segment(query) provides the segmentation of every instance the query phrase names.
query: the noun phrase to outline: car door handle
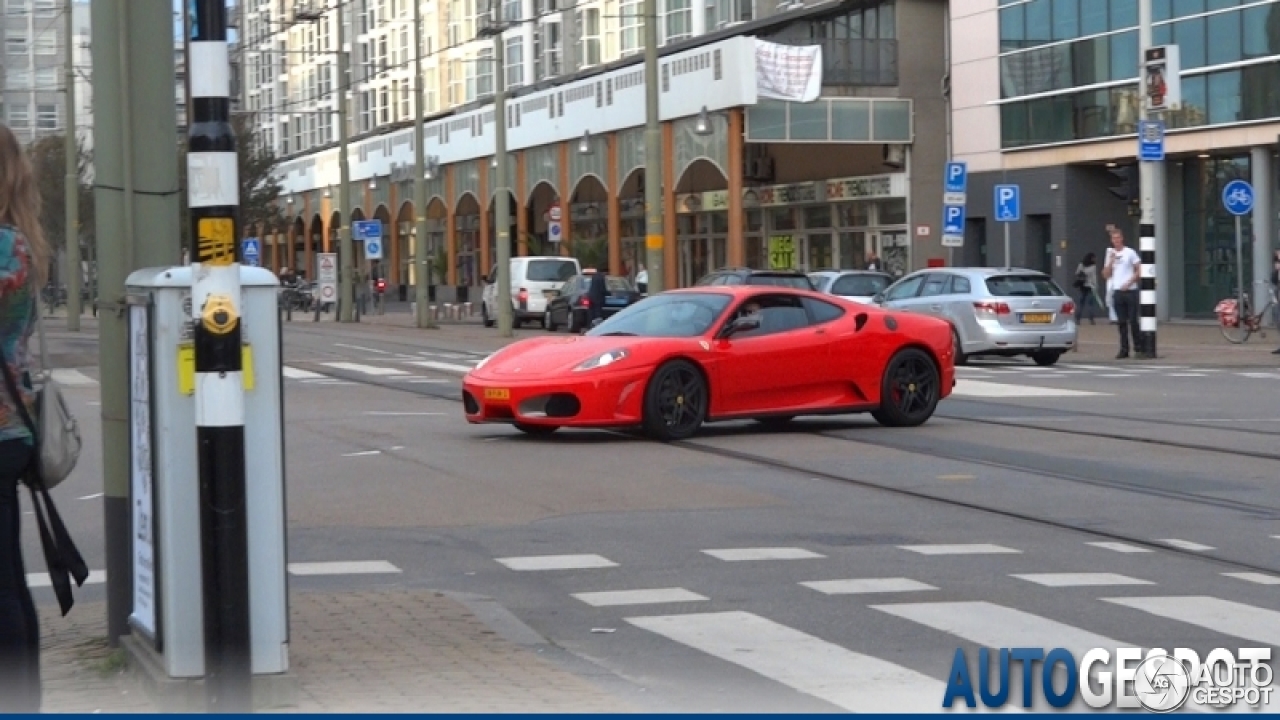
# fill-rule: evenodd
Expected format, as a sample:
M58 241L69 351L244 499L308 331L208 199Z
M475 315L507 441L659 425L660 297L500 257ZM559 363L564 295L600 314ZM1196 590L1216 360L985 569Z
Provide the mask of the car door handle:
M941 311L944 307L940 304L932 304L934 305L930 305L930 309L934 311Z

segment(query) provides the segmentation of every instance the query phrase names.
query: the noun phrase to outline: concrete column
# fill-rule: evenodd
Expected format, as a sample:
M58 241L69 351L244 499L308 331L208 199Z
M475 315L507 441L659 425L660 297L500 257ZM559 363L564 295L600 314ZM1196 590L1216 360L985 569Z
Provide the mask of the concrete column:
M662 200L663 232L665 239L663 250L663 279L665 289L674 289L679 287L678 248L678 232L675 189L676 181L674 163L674 142L673 123L662 123Z
M490 164L483 157L478 160L479 170L479 196L480 206L479 231L479 273L487 276L492 266L490 259L490 251L491 239L496 233L489 220L489 212L492 206L492 198L493 194L489 189ZM500 186L502 181L498 180L494 184Z
M1272 203L1275 173L1272 156L1272 147L1256 147L1251 150L1251 183L1254 189L1255 205L1251 215L1253 230L1253 282L1252 303L1255 311L1264 307L1268 295L1268 284L1272 263L1271 258L1276 239L1274 228L1275 218Z
M746 266L745 253L743 193L744 175L743 171L744 141L743 131L744 121L742 108L729 109L728 136L727 186L728 192L728 230L726 259L729 266ZM836 239L835 247L839 248L838 236L833 234Z
M606 177L607 197L606 204L608 260L611 275L622 275L621 241L620 188L617 183L618 146L618 134L611 133L606 136L607 157L606 168Z
M447 266L445 275L446 283L451 289L456 288L458 283L457 266L457 252L458 248L457 239L456 211L457 201L455 194L454 171L455 165L449 165L444 168L445 178L446 228L444 241L446 248Z
M516 171L516 187L512 189L515 200L513 208L516 216L517 234L517 255L521 257L529 256L528 241L528 199L525 195L525 155L522 151L515 153Z
M705 20L706 16L706 6L710 3L714 3L716 0L691 0L690 4L691 10L691 32L693 37L698 37L715 28L707 28Z

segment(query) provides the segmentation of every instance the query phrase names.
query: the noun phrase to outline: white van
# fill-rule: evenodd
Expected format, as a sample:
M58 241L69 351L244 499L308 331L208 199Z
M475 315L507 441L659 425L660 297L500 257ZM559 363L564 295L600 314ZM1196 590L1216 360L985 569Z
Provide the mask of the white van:
M557 290L570 278L581 273L581 266L576 258L549 256L511 257L510 266L514 326L520 326L524 320L537 320L541 322L544 316L549 291ZM497 268L496 263L485 281L481 311L485 327L493 327L497 317Z

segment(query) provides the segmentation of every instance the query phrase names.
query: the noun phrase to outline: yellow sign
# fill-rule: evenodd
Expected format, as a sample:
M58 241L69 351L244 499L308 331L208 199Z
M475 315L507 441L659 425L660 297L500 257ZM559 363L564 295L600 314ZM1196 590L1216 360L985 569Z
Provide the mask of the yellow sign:
M495 400L504 401L510 399L510 390L503 388L486 388L484 392L484 396L486 400Z
M650 250L662 250L664 246L664 235L648 235L646 238L646 247Z
M184 395L193 395L195 388L195 352L193 343L183 343L178 346L177 359L179 392ZM242 344L242 386L245 391L252 391L254 387L253 356L251 346L247 344Z
M796 261L794 239L790 236L771 236L768 244L770 269L775 270L789 270L794 269Z
M234 222L231 218L203 218L198 221L197 232L198 236L196 262L216 266L225 266L233 264L236 258L236 248Z

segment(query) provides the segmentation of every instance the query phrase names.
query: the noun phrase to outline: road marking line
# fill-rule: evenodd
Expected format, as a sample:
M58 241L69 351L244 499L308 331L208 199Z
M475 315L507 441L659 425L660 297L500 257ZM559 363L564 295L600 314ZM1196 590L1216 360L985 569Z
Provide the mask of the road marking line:
M78 500L90 500L102 497L104 496L104 493L100 492L84 496L78 498Z
M378 355L391 355L391 352L367 347L340 343L335 343L334 346L366 352Z
M937 480L950 481L964 481L976 479L976 476L964 474L948 474L946 475L941 475L937 476Z
M1268 372L1239 372L1238 375L1249 378L1258 379L1276 379L1280 378L1280 373Z
M499 558L495 560L514 571L531 571L585 569L617 567L616 563L602 556L594 554L580 554L578 555L555 555Z
M1103 601L1143 611L1149 614L1179 621L1224 634L1272 645L1280 645L1280 612L1208 596L1171 596L1167 597L1147 597L1101 598ZM1101 645L1098 647L1117 647Z
M377 455L381 454L381 450L371 450L367 451L362 451L349 453L345 453L341 456L346 457L356 457Z
M751 613L739 611L715 613L626 618L626 622L752 671L764 677L847 710L872 713L905 712L936 712L947 683L902 666L855 652Z
M1254 572L1241 572L1239 573L1222 573L1224 577L1229 577L1253 583L1264 585L1280 585L1280 577Z
M282 373L285 378L292 379L320 379L328 377L321 374L285 365L282 369Z
M822 558L826 556L801 548L785 547L778 548L742 548L702 550L702 552L723 561L730 562L764 560L811 559Z
M1125 585L1154 585L1154 582L1134 578L1123 575L1110 573L1042 573L1038 574L1013 574L1012 577L1031 582L1048 587L1075 587Z
M992 544L943 544L939 545L926 545L898 546L899 548L925 555L952 555L975 554L1020 554L1022 551Z
M470 372L473 368L473 366L433 361L410 361L407 363L417 366L449 372L466 373Z
M1112 374L1101 374L1094 376L1100 378L1130 378L1138 376L1132 373L1114 373Z
M1087 542L1086 545L1121 553L1149 553L1154 551L1151 549L1120 542Z
M1163 539L1158 541L1168 544L1173 547L1185 550L1201 552L1217 549L1213 547L1185 540L1175 539Z
M447 413L439 412L410 412L388 411L365 411L363 414L371 416L396 417L407 416L443 416Z
M26 577L29 588L37 588L52 587L51 579L48 573L29 573ZM103 570L94 570L89 573L84 585L98 584L102 584L106 582L106 572ZM72 583L74 586L74 579Z
M288 571L291 575L306 576L335 575L362 574L397 574L402 572L398 567L385 561L341 561L335 562L293 563L288 564Z
M1016 385L990 382L962 378L958 378L952 396L971 397L1076 397L1113 395L1109 393Z
M403 375L408 375L409 373L399 369L365 365L355 363L343 362L327 362L322 365L336 369L358 372L369 375L380 376Z
M984 601L959 601L870 605L870 608L962 638L981 646L1000 648L1005 647L1063 647L1080 657L1088 650L1099 647L1108 648L1125 647L1130 645L1067 624L1012 608Z
M450 380L441 378L413 378L405 381L409 384L438 384L451 382Z
M590 592L571 594L575 598L594 607L601 607L631 605L708 601L706 597L679 587L605 592Z
M1280 418L1235 418L1233 419L1216 418L1212 419L1195 419L1191 422L1202 422L1206 423L1219 422L1227 423L1242 422L1280 422Z
M907 578L865 578L863 579L853 579L801 582L801 585L828 595L911 592L937 590L936 587Z
M1189 372L1187 373L1170 373L1166 374L1166 377L1206 377L1205 373L1197 373Z
M86 387L98 385L97 381L78 370L72 369L59 368L51 371L51 376L54 381L62 385L70 387Z

